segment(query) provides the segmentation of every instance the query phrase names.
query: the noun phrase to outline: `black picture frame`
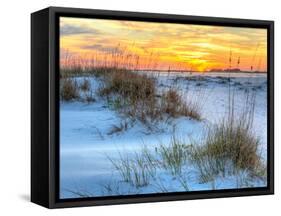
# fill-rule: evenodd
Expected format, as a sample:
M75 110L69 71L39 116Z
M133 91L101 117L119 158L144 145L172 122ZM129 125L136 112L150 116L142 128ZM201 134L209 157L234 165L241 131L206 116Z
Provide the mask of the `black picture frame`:
M272 21L208 17L164 14L100 10L54 7L51 7L32 13L31 18L31 201L48 208L56 208L69 207L135 203L199 199L274 194L274 22ZM241 27L258 28L267 28L267 59L268 83L267 87L268 105L268 110L267 117L268 121L267 130L268 134L267 147L267 183L267 187L259 188L232 189L208 191L184 192L138 195L129 195L109 197L64 199L59 199L58 193L59 189L59 76L59 29L58 20L60 16L125 20L137 21L156 22L209 25Z

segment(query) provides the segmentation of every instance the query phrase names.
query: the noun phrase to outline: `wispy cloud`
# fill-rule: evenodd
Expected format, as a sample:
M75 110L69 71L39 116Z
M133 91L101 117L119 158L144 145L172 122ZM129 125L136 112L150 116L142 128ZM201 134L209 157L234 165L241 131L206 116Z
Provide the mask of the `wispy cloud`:
M61 36L70 35L87 34L97 34L100 33L96 30L88 27L81 26L78 26L67 24L60 26L60 34Z
M95 44L91 45L87 45L80 47L83 49L94 50L107 53L121 53L123 52L120 48L116 47L112 47L100 44Z

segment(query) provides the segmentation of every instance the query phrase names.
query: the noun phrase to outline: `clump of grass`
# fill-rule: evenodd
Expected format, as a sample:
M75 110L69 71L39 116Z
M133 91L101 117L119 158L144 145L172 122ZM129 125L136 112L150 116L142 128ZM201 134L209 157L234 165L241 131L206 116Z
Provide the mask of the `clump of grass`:
M89 91L85 94L85 100L87 103L91 103L96 101L96 100L93 95L93 93L91 90Z
M131 164L131 160L129 159L129 155L124 155L119 152L119 159L117 160L115 160L109 157L108 158L117 172L119 173L121 177L124 182L132 182L132 178L131 173L132 173Z
M248 169L252 170L258 165L259 161L259 156L257 153L258 146L260 142L258 138L253 135L249 129L245 126L243 122L240 122L237 124L230 122L225 122L215 125L214 128L210 129L207 136L206 145L206 151L210 153L213 156L218 158L222 157L226 157L230 159L233 163L236 168L241 169Z
M79 85L81 86L79 86L82 91L87 92L85 91L90 91L91 87L91 83L90 83L89 79L84 78L83 82Z
M63 78L65 79L61 79L61 85L60 92L60 96L63 101L68 101L72 100L77 99L80 97L79 92L78 84L77 84L76 80L74 80L70 78Z
M246 94L245 106L242 111L238 114L234 112L235 102L234 95L229 94L229 109L227 114L224 119L216 123L209 124L199 141L194 140L189 143L173 134L170 145L161 145L153 152L146 150L134 155L120 157L121 161L117 162L117 169L121 171L120 175L126 180L136 187L143 187L151 184L151 179L154 179L153 184L166 191L165 186L159 179L157 169L165 169L176 179L185 190L191 190L190 186L186 177L189 171L194 171L198 172L199 183L211 183L211 189L216 189L218 179L231 176L236 179L237 188L247 187L255 184L253 180L266 180L266 167L258 150L260 139L254 134L252 126L255 108L255 95ZM177 92L171 91L168 96L170 101L178 105L181 100Z
M182 172L183 166L186 164L187 160L187 154L188 148L189 146L179 139L174 135L173 136L169 146L161 145L159 149L160 161L160 163L165 169L170 171L172 175L180 175Z
M62 79L69 78L76 76L94 76L101 81L101 86L98 91L99 95L106 98L109 103L110 107L123 114L128 118L139 121L149 128L153 128L154 124L166 118L173 117L186 116L196 120L201 120L197 107L191 103L187 105L184 103L181 97L177 98L173 98L174 96L178 97L178 93L170 91L161 95L157 92L155 78L138 72L133 71L138 68L139 58L138 56L131 55L131 53L112 53L112 55L106 58L112 58L112 60L103 62L104 64L97 62L95 58L91 59L68 55L66 55L61 68L60 73ZM86 93L91 88L89 80L85 78L79 88ZM157 64L152 63L150 70L151 69ZM168 100L165 102L161 102L161 100ZM174 99L178 100L175 104ZM90 99L85 101L91 101L91 97ZM124 58L127 60L123 62Z
M123 69L116 69L110 73L106 73L104 79L105 84L103 88L101 89L100 90L100 94L104 96L106 96L112 94L117 94L124 97L128 98L129 100L133 102L139 100L145 100L150 97L154 96L155 92L155 84L153 79L146 76L147 75L142 75Z
M259 138L253 133L252 126L255 103L255 98L247 96L245 108L241 115L234 115L234 99L232 99L231 105L227 118L216 124L214 124L207 128L206 134L201 145L196 144L194 145L190 154L191 162L196 166L199 171L202 182L206 182L213 181L216 176L220 175L224 176L228 174L231 175L236 175L237 171L246 170L250 173L255 174L259 170L262 165L261 157L258 151L258 147L260 142Z
M123 107L122 111L126 117L127 117L133 121L137 120L139 121L150 130L153 130L153 128L157 128L156 123L163 119L163 113L160 112L158 104L156 98L148 98L144 100L137 100L132 103L128 103L131 105Z
M150 177L154 179L155 179L156 173L156 171L159 165L157 160L150 150L145 146L144 146L141 151L141 154L140 154L144 159L145 163L147 167L147 171Z
M103 84L99 90L100 95L107 98L107 100L110 106L123 114L128 118L140 121L149 128L155 123L164 119L164 117L174 117L185 116L197 120L202 120L198 110L199 108L192 103L188 104L184 102L182 97L178 94L176 90L172 89L159 95L156 90L156 86L154 78L148 76L143 74L136 73L132 71L121 69L116 69L109 73L105 73L101 80L103 80Z
M209 156L204 147L199 146L198 147L196 143L194 146L193 144L191 150L189 153L189 159L191 163L199 173L199 182L201 183L214 182L216 178L220 173L220 170L224 169L223 170L223 174L227 163L224 163L227 161L220 161L219 159Z
M131 182L134 186L138 188L141 187L146 186L149 184L150 180L150 176L148 170L148 166L150 166L146 163L146 159L143 154L138 154L136 153L134 157L134 160L131 161L132 175L132 182Z
M128 183L132 186L138 189L152 184L157 187L161 188L161 190L166 191L165 186L159 178L161 178L157 172L159 170L164 169L170 172L174 179L178 180L182 187L186 190L190 190L190 188L187 179L183 176L186 176L186 170L183 168L187 161L188 151L189 146L184 143L179 141L175 136L171 141L171 145L165 148L164 144L153 150L148 149L145 145L140 152L136 152L132 154L120 154L118 159L114 159L109 158L115 169L119 173L122 180L123 181Z
M202 119L201 115L199 111L199 107L195 104L193 102L189 102L188 104L183 111L186 114L184 115L194 120L201 121Z
M137 188L143 187L149 185L152 178L154 178L156 174L156 169L157 163L152 154L148 151L146 147L145 146L140 153L137 153L137 152L132 155L124 154L120 154L119 152L119 158L118 160L114 160L110 158L109 159L118 173L119 173L123 181L129 183L133 186Z
M169 89L168 91L163 94L162 101L162 109L161 111L168 114L169 116L174 117L185 116L199 121L201 118L199 111L199 107L197 105L196 107L194 103L188 103L184 102L182 96L180 96L177 90L173 89Z
M99 94L107 98L109 105L126 116L131 119L138 120L145 124L158 120L161 114L159 111L159 107L157 103L155 82L154 79L142 74L138 74L131 71L125 70L117 69L105 75L103 78L104 85L99 89Z
M173 89L169 89L168 91L164 93L163 98L163 111L168 114L172 116L172 117L176 117L180 114L182 113L184 106L182 100L180 96L177 92L177 91ZM183 114L185 114L184 112Z

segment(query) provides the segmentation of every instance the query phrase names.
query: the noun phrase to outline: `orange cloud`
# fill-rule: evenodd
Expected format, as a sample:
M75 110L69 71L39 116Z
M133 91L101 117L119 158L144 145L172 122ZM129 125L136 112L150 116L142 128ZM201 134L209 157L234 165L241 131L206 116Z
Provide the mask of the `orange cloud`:
M267 71L267 29L246 28L194 25L128 21L78 18L72 18L62 17L60 20L60 46L62 54L60 62L65 63L65 53L71 53L72 59L81 58L87 63L95 61L97 66L104 64L115 65L137 69L154 69L162 70L169 69L207 71L215 68L220 69L233 68L238 67L242 70L249 70L252 66L254 70ZM230 51L232 58L230 65L229 59Z

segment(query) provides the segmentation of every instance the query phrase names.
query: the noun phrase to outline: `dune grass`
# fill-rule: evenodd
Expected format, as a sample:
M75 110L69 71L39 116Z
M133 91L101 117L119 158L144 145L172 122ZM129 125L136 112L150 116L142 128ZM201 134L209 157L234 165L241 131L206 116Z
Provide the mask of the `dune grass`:
M117 68L92 68L82 69L82 67L69 68L71 69L64 68L61 72L63 75L61 79L61 97L63 101L79 100L80 90L83 92L91 92L91 93L86 94L85 102L92 102L94 97L91 90L91 84L89 80L92 75L98 78L101 84L97 94L107 100L109 106L132 120L138 120L149 127L154 124L166 118L170 118L187 117L199 121L201 120L200 107L191 101L187 103L176 89L171 88L164 92L157 92L155 78L149 77L148 75L134 72L130 70ZM76 76L87 76L88 78L84 77L83 81L78 85L74 78Z
M159 155L159 163L163 168L167 170L174 176L182 174L184 166L185 165L187 164L187 160L188 152L189 145L184 142L184 140L180 139L174 135L173 135L170 142L168 146L163 144L160 145L158 153Z
M118 69L109 73L105 73L102 78L103 84L99 90L99 95L104 97L120 112L131 119L138 120L146 125L158 122L166 117L171 117L176 118L181 116L188 117L192 119L200 121L201 117L199 111L199 107L191 103L187 104L175 89L170 89L166 92L158 93L156 87L155 79L146 75L127 70L122 70Z
M61 80L60 95L61 100L64 101L68 101L75 100L80 98L79 91L79 87L76 81L70 78L66 78Z
M72 56L70 53L65 55L61 62L60 74L61 80L67 80L68 82L75 77L85 77L79 88L81 91L86 92L92 88L88 78L94 77L99 80L100 86L97 95L106 99L110 107L114 109L126 117L134 121L139 121L144 124L147 128L154 128L153 125L167 118L187 117L199 121L201 121L200 108L191 102L187 103L179 94L176 89L171 89L166 92L158 92L156 79L139 71L139 59L140 57L130 52L128 48L121 53L118 52L120 45L118 45L115 50L108 54L102 53L94 53L90 56ZM76 87L72 93L67 90L61 93L63 99L68 101L78 99ZM151 53L147 62L146 68L152 70L156 69L157 62L157 58ZM98 61L96 56L105 56L105 62ZM84 100L87 102L91 100L91 96L88 100Z
M176 177L185 190L192 190L187 179L183 178L192 170L197 173L198 183L211 183L214 190L218 179L233 176L237 178L237 188L249 185L254 178L266 178L266 166L259 152L260 139L253 133L253 118L255 111L255 96L247 95L244 111L240 114L234 112L235 102L233 93L229 92L229 107L226 116L216 123L207 125L205 134L198 140L187 141L178 137L174 134L171 139L170 143L160 144L154 151L145 147L139 152L131 153L119 153L119 158L115 159L108 157L112 164L114 169L123 181L137 188L145 187L151 184L156 184L165 191L165 185L156 180L159 176L158 170L168 171L172 177ZM156 79L149 76L133 70L134 66L118 66L118 61L112 65L94 66L76 65L61 69L61 99L65 101L80 100L80 91L89 92L89 101L93 98L89 78L85 78L79 86L73 77L95 77L101 84L96 95L106 100L110 108L115 110L127 119L140 122L152 129L157 122L170 118L186 117L198 121L202 120L198 104L181 96L178 90L173 87L158 93ZM108 135L120 133L128 129L129 123L125 121L117 125L113 125ZM220 83L225 84L230 82L229 78L220 78ZM200 78L188 77L185 79L194 80ZM131 61L130 65L137 64Z
M231 107L226 118L217 123L207 127L207 131L200 144L196 143L191 146L193 146L190 153L190 160L196 167L199 170L201 181L206 182L213 180L218 176L235 175L242 170L247 172L252 176L264 176L264 173L259 171L263 169L264 165L258 149L259 149L260 139L254 134L252 126L255 107L255 96L250 96L248 95L246 99L246 104L243 112L239 115L234 112L234 99L232 99Z
M74 101L78 101L87 103L91 103L96 101L93 90L92 89L90 81L88 78L84 78L80 83L75 79L71 77L66 77L68 78L61 78L60 81L60 97L61 101L68 102Z
M87 92L85 91L90 91L91 89L91 84L89 79L86 78L85 77L79 87L82 91Z
M104 77L103 78L104 84L103 88L100 89L100 94L104 96L107 96L111 94L118 94L124 97L126 97L133 102L138 100L140 99L145 100L150 97L154 96L156 90L155 89L155 84L153 79L145 75L138 74L128 70L126 70L116 69L109 73L104 73Z
M119 157L117 160L111 159L113 158L108 157L116 171L118 172L122 180L123 181L128 183L137 188L146 186L150 184L151 179L155 176L156 172L156 168L154 163L156 163L152 155L147 149L145 146L141 151L140 153L136 152L131 155L119 153Z
M187 103L188 102L184 102L183 97L179 94L177 90L172 88L168 90L169 91L163 93L160 110L164 113L168 114L170 117L174 117L174 118L182 116L188 117L195 120L200 121L201 119L200 111L200 107L196 104L191 102Z
M216 181L220 178L232 177L236 179L237 188L250 186L256 180L262 180L266 179L266 166L259 152L259 138L253 133L252 126L255 107L255 96L247 96L245 108L242 113L238 114L234 113L234 98L230 104L230 108L226 118L217 123L211 124L206 127L206 131L200 139L195 140L187 139L183 139L174 134L168 144L160 143L153 151L146 148L139 153L132 155L120 156L119 161L113 161L118 170L122 170L121 175L123 180L127 180L127 176L133 177L137 171L137 174L131 182L138 187L142 187L152 183L158 185L160 184L154 179L159 179L158 170L166 170L187 190L191 189L188 180L183 176L188 176L188 173L192 171L197 173L198 183L211 183L211 189L216 189ZM145 175L145 174L153 173L153 175Z

